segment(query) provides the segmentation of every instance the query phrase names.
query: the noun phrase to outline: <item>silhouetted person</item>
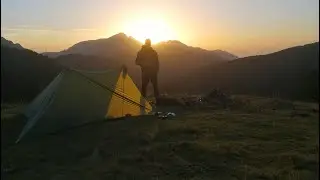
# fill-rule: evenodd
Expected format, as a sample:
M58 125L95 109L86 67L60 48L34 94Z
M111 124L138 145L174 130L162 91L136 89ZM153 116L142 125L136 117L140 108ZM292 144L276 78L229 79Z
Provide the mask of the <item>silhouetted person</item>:
M157 77L159 69L159 64L158 55L156 51L151 47L151 40L147 39L139 52L138 52L136 60L136 64L140 66L141 67L142 75L142 86L141 90L144 97L146 97L146 92L149 81L151 81L152 84L154 89L154 95L157 100L159 96L158 83Z

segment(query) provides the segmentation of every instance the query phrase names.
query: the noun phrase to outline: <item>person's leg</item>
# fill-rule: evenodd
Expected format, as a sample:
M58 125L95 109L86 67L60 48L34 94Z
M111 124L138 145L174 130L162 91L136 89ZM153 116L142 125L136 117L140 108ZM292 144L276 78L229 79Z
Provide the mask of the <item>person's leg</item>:
M150 79L149 78L148 74L144 71L142 71L142 87L141 92L143 97L146 97L146 93L147 87L148 84Z
M158 83L157 73L153 73L152 77L151 78L151 82L153 86L154 90L154 95L157 100L159 98L159 94Z

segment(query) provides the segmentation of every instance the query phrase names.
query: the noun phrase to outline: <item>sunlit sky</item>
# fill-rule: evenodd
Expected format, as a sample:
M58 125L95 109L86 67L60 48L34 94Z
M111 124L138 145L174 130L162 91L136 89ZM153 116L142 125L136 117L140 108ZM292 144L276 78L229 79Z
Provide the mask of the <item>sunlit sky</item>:
M78 42L93 39L106 38L118 33L123 32L141 41L148 36L156 42L171 39L179 40L185 44L210 50L219 49L225 50L240 56L245 56L270 53L287 47L319 41L319 0L1 0L1 36L18 43L25 47L39 52L50 51L59 51L65 49Z

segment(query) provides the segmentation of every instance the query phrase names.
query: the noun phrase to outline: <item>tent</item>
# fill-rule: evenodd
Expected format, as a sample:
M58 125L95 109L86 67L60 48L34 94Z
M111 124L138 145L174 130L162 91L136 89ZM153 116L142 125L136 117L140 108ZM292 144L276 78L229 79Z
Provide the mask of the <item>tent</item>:
M126 69L122 68L121 70L110 70L102 72L95 72L81 71L73 69L66 69L61 72L54 79L27 107L24 116L28 119L24 127L16 142L17 144L25 135L37 135L45 133L51 133L92 122L104 120L108 120L128 116L134 116L145 115L151 112L152 108L148 101L144 98L130 77L127 73Z

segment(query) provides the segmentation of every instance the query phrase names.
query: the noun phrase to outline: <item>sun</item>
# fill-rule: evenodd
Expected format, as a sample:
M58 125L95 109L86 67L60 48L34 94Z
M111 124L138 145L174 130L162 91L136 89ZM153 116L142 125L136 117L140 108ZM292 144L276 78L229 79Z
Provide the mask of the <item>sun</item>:
M172 30L168 25L167 23L160 19L143 19L139 20L128 23L126 27L124 32L128 35L143 43L144 43L145 39L151 39L153 45L154 44L163 41L171 40L174 39L174 34Z

